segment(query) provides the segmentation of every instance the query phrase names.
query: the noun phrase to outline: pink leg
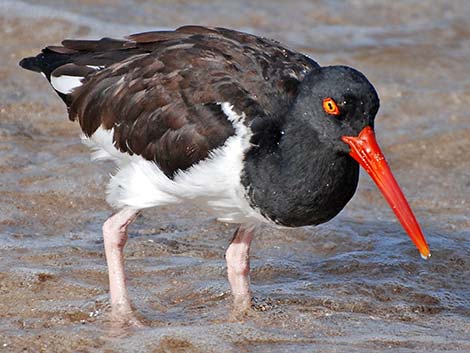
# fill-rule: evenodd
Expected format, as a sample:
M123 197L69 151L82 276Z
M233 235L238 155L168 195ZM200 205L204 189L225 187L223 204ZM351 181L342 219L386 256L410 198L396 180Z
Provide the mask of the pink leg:
M228 278L234 298L234 304L236 308L244 310L250 307L251 303L251 297L249 271L250 271L249 254L250 246L253 238L254 228L253 226L240 226L236 232L232 241L226 252L226 260L227 264Z
M129 315L132 311L131 306L126 287L126 283L124 269L124 261L123 250L128 238L127 228L136 218L138 214L138 210L124 209L107 219L103 225L103 232L105 251L108 268L110 288L110 293L112 312L116 318L121 318Z

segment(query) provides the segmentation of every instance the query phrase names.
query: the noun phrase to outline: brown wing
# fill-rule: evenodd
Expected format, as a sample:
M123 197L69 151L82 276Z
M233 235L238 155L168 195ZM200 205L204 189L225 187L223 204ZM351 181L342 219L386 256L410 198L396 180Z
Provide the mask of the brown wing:
M47 47L42 55L46 58L48 53L60 59L60 66L49 65L50 72L45 75L58 75L85 76L82 85L63 97L69 108L69 115L72 120L78 120L85 134L91 136L99 126L109 129L114 128L114 140L117 147L124 152L137 154L156 162L170 178L177 170L183 170L200 160L206 158L211 150L221 146L235 131L218 103L230 102L237 113L245 113L248 124L254 119L271 118L284 115L296 95L298 85L309 71L318 66L313 60L283 47L276 42L251 35L226 29L186 26L173 31L164 31L135 34L122 41L104 38L98 41L65 40L62 47Z

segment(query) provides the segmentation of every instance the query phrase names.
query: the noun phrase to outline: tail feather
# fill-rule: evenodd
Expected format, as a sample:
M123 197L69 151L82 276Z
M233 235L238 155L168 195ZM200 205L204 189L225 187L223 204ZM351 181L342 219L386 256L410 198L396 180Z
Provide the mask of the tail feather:
M42 73L47 79L57 93L68 106L72 100L71 95L75 89L83 84L88 76L92 75L97 72L125 59L130 56L141 53L148 52L148 49L142 48L137 48L137 43L132 41L120 40L108 38L103 38L99 40L65 40L61 42L62 46L49 46L43 49L37 56L25 58L18 63L23 68L32 71Z
M86 65L79 65L74 62L84 54L64 47L46 47L41 53L34 57L28 57L21 60L18 64L23 68L32 71L42 73L46 78L59 96L68 106L71 101L68 96L74 89L82 84L82 80L88 75L100 69L100 67L91 67Z
M40 54L35 57L28 57L21 60L19 64L22 68L36 72L44 73L49 81L52 72L57 68L61 66L71 62L70 55L57 53L53 52L46 47Z

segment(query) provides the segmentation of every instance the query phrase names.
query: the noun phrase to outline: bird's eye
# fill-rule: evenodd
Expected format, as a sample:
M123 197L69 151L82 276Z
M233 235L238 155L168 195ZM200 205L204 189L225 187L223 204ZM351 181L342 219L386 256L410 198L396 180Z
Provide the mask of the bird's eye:
M332 98L328 97L323 99L323 108L325 112L331 115L339 115L340 113L339 109L336 103Z

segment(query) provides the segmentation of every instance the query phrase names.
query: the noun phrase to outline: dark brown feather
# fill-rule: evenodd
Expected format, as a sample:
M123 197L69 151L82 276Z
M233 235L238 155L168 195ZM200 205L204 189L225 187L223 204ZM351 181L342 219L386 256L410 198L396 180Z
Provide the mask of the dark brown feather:
M145 32L131 35L127 36L128 40L138 43L145 43L158 42L172 40L176 40L189 37L191 34L185 35L181 35L183 34L173 31L153 31L149 32Z
M234 128L221 109L220 102L230 102L238 114L245 114L248 125L254 119L265 119L281 118L287 112L297 93L296 89L307 73L318 66L314 61L301 54L285 48L275 41L227 29L195 26L186 26L173 31L150 32L130 35L127 40L117 40L106 38L97 41L83 40L65 40L62 47L49 47L53 53L68 64L54 70L71 70L75 67L76 73L85 74L84 84L66 97L70 119L77 119L86 135L91 136L100 125L107 129L114 128L114 144L123 152L140 155L146 159L155 161L169 177L207 157L212 150L223 145L228 137L234 134ZM85 72L86 65L103 66L100 71Z

